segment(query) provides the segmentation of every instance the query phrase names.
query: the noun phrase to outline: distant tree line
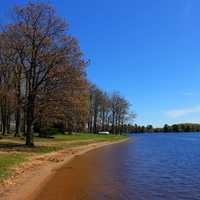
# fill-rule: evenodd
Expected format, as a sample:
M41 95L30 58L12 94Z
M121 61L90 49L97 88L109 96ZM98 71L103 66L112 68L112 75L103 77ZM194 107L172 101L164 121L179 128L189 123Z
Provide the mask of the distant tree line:
M155 128L151 125L144 126L140 126L136 124L134 125L130 125L129 127L129 131L133 133L150 133L163 132L167 133L174 132L200 132L200 124L188 123L184 123L180 124L176 124L170 125L165 124L162 128Z
M129 111L129 106L130 108L129 102L122 96L117 92L115 92L110 95L105 92L102 91L92 84L90 88L89 107L89 111L88 130L91 132L97 133L100 131L105 131L105 130L109 131L114 134L118 134L128 132L127 125L128 122L135 118L135 115Z
M128 130L127 125L130 120L135 117L129 110L130 106L128 101L118 93L108 94L89 82L86 75L86 68L90 62L84 59L77 40L67 33L68 25L63 19L57 16L55 10L50 4L42 3L30 3L14 7L12 14L12 18L9 23L3 25L0 34L0 130L3 135L14 133L16 137L22 135L26 136L26 146L34 146L33 140L34 132L38 132L41 137L46 136L52 127L64 132L65 131L71 133L74 131L88 131L96 133L100 131L109 131L115 134L119 134Z

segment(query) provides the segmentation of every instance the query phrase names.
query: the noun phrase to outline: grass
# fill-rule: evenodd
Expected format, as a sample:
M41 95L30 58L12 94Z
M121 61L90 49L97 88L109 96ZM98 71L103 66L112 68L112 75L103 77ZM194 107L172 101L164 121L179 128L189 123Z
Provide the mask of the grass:
M26 156L23 154L15 153L11 153L13 154L3 154L1 155L0 153L0 181L4 180L5 179L11 175L12 173L12 168L18 164L19 164L25 161L26 160Z
M80 133L76 134L69 135L65 134L61 135L56 135L54 139L54 140L59 141L70 141L83 140L87 140L104 141L115 141L120 140L124 138L124 139L128 136L124 135L103 135L87 133Z
M31 148L27 148L24 144L25 143L24 138L15 138L11 136L7 136L0 139L0 181L4 180L9 177L12 173L12 168L20 164L35 155L40 155L61 150L67 148L78 146L86 145L91 143L98 142L108 141L112 142L124 139L128 138L127 137L126 135L102 135L87 133L77 133L71 135L65 134L55 135L53 139L48 138L44 138L34 137L35 147Z

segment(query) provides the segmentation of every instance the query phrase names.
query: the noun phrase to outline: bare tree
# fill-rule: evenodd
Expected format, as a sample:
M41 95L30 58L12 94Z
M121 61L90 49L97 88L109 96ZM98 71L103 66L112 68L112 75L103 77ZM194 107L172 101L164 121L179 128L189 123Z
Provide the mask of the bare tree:
M4 26L0 34L0 97L1 125L3 134L10 133L11 122L15 122L15 136L19 136L22 129L25 134L27 146L33 146L33 128L38 124L42 127L51 127L57 124L62 124L65 130L71 133L74 131L84 131L87 123L89 132L99 133L97 132L108 130L116 134L123 132L124 126L130 119L129 102L118 93L113 93L111 96L94 85L87 80L86 69L88 62L84 59L77 40L66 33L67 29L67 25L65 21L56 15L55 11L50 4L42 3L32 3L30 2L25 5L15 7L13 13L13 18L12 22Z
M56 16L54 9L50 5L42 3L29 3L24 6L17 6L14 11L15 21L13 24L9 24L5 29L4 33L9 41L9 45L8 45L11 50L14 50L18 57L18 59L23 68L23 72L25 76L26 82L26 97L25 101L26 105L27 130L26 137L26 144L29 146L33 146L33 132L32 130L35 117L35 102L39 89L43 87L46 80L49 74L53 70L59 65L65 62L65 51L66 51L64 39L65 36L66 24L63 20Z

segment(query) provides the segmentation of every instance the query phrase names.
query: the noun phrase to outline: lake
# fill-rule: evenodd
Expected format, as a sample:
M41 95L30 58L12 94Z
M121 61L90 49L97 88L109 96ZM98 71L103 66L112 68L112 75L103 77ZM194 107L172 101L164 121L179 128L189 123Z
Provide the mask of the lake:
M83 156L77 157L71 162L59 170L55 175L52 180L48 182L37 199L76 200L105 200L109 199L118 200L200 200L200 134L196 133L190 134L186 133L182 134L170 133L167 134L135 134L131 136L129 141L119 144L112 145L89 152Z

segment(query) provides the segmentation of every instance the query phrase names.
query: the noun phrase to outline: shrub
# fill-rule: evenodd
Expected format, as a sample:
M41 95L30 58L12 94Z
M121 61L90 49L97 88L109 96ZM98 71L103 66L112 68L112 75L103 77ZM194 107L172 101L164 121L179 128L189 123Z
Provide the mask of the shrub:
M60 133L64 134L65 132L65 127L63 123L61 122L57 122L59 123L54 123L54 126L52 126L60 132Z
M57 134L61 134L61 133L58 129L50 127L46 127L48 128L41 128L40 132L39 133L39 137L43 137L47 138L52 137L52 136Z

